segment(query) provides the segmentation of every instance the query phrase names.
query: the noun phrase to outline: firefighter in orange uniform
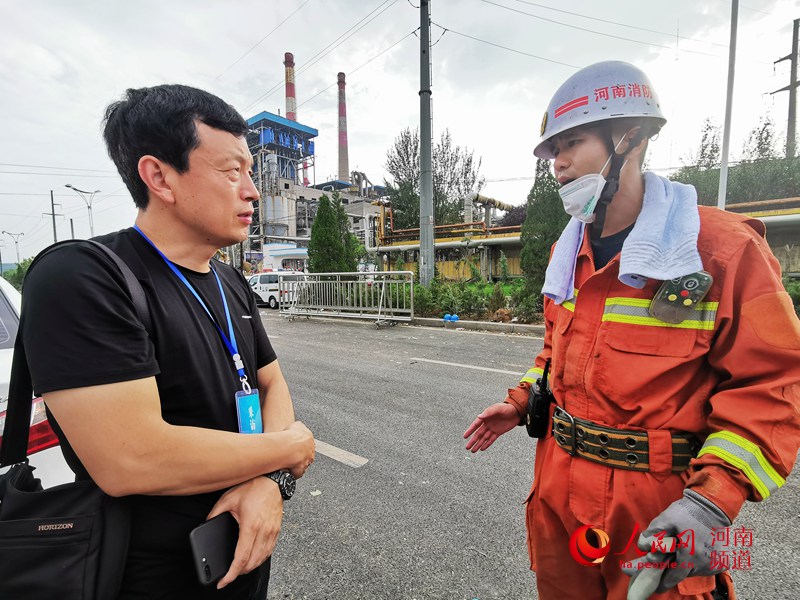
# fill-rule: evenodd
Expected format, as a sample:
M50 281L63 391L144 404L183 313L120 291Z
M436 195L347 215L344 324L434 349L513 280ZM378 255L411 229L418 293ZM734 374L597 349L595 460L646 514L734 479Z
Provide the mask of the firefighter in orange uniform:
M666 123L654 88L643 71L625 62L603 62L581 69L558 89L547 110L535 156L552 159L565 209L572 217L554 246L543 289L546 331L543 350L518 386L510 390L504 402L489 406L464 433L469 451L485 450L501 435L532 417L532 433L538 436L534 477L526 512L529 552L541 600L652 598L735 599L730 574L714 561L712 538L732 524L745 501L763 501L784 484L800 447L800 322L782 285L780 267L765 240L765 225L747 217L697 205L695 189L640 170L649 139ZM585 525L606 533L593 543L607 554L590 568L574 560L577 530ZM677 540L670 548L658 545L659 536Z

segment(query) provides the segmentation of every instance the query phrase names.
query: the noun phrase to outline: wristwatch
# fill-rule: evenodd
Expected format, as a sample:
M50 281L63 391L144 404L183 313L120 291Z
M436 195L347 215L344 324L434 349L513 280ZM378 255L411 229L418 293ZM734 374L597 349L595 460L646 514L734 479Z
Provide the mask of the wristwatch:
M289 499L294 495L296 484L296 480L290 472L286 471L276 471L264 475L277 483L282 497L285 501Z

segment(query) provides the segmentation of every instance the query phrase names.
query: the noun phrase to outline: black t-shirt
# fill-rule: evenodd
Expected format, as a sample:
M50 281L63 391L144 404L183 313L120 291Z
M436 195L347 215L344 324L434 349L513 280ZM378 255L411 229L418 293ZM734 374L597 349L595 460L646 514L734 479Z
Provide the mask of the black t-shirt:
M234 395L242 387L229 352L218 331L199 302L141 235L131 228L95 239L114 250L137 276L145 292L152 319L152 331L146 331L136 313L120 270L103 252L88 245L67 246L45 256L25 281L21 327L36 394L133 380L155 376L164 420L171 424L238 432ZM133 515L132 538L122 597L175 598L203 596L191 563L188 532L202 522L224 490L189 496L130 496ZM262 325L249 285L236 270L217 261L211 261L224 289L238 346L249 381L256 388L256 371L277 358ZM219 287L213 273L199 273L180 268L227 335L228 327ZM247 598L258 582L258 572L240 578L215 598ZM89 477L56 422L52 421L67 461L79 478ZM113 411L113 398L109 398L109 409Z
M591 228L590 237L594 261L595 269L599 270L608 264L616 255L620 253L625 240L632 230L635 223L628 227L614 234L600 238L596 238L594 232L594 228Z

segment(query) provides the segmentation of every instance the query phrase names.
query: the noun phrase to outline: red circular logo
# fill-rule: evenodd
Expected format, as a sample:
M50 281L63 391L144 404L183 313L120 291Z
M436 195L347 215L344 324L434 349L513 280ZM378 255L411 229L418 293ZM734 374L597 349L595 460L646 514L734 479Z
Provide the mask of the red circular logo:
M610 538L606 532L590 525L584 525L576 530L569 539L569 551L575 561L582 565L587 566L599 565L610 551ZM590 530L596 538L595 544L590 542L588 537Z

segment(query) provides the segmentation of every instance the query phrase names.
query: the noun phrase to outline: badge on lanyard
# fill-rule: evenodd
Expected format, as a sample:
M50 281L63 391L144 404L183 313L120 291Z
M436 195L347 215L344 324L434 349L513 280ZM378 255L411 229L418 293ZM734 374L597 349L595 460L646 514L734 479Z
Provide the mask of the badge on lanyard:
M252 389L249 384L242 359L239 353L234 330L224 290L220 279L212 265L209 265L218 285L224 309L228 331L227 336L203 300L191 284L172 261L168 259L136 224L133 228L152 246L172 271L193 295L202 307L219 333L231 356L233 364L243 388L235 394L235 401L239 431L241 433L263 433L263 427L259 394L257 389Z
M235 401L237 409L239 432L248 434L255 433L263 433L263 427L259 394L257 389L252 389L248 392L242 390L235 393Z

